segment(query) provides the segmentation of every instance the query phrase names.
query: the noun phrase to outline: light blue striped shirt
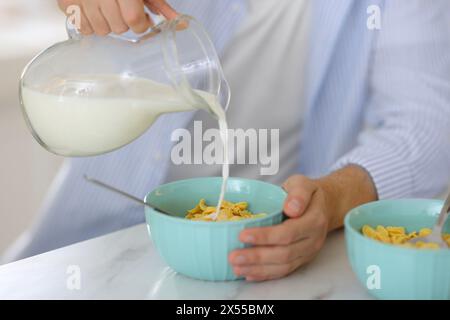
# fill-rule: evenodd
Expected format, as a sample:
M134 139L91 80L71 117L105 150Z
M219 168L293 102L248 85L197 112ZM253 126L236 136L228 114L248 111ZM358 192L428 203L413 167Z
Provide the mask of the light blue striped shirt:
M357 164L366 169L374 181L380 198L419 197L432 197L443 191L450 179L450 2L446 0L427 1L423 0L314 0L312 5L311 46L308 56L307 90L307 105L300 152L301 162L298 172L313 177L323 175L349 164ZM120 150L99 157L68 160L55 180L38 220L15 247L10 258L22 258L139 223L144 221L143 208L88 184L81 178L85 172L142 197L149 191L165 181L171 148L170 135L173 130L187 125L193 115L182 113L162 116L144 136ZM246 0L175 0L170 2L180 11L196 17L204 24L219 51L223 50L246 15ZM381 7L381 30L369 30L366 25L368 17L367 9L371 4ZM274 109L274 116L283 109Z

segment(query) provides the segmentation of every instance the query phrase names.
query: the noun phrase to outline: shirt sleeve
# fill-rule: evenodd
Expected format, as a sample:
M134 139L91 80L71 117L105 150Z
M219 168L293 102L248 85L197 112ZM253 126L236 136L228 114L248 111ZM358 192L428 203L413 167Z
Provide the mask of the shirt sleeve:
M378 32L376 44L373 49L373 61L369 75L369 101L366 107L366 128L360 135L356 146L336 162L332 168L334 170L353 164L363 167L371 176L376 187L379 198L432 197L442 192L450 181L450 2L443 0L435 1L431 4L420 0L414 0L407 3L400 1L387 1L382 13L381 28Z

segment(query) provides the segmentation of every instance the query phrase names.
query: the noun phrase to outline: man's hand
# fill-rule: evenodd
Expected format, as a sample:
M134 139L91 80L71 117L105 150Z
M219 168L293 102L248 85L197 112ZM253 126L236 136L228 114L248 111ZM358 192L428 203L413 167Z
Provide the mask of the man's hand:
M350 166L323 178L315 180L299 175L292 176L284 183L283 187L288 193L284 206L284 212L289 218L282 223L275 226L247 229L241 232L239 240L254 247L237 250L230 254L229 259L236 274L244 277L250 281L259 281L279 278L287 275L313 259L323 246L328 231L341 227L346 212L359 204L375 200L377 196L372 181L366 171L360 167Z
M153 22L145 11L145 6L149 8L153 13L162 15L168 19L173 19L179 14L164 0L58 0L58 4L61 10L65 13L67 8L72 5L76 5L80 7L81 11L81 33L88 35L94 33L98 35L106 35L112 32L117 34L121 34L131 29L136 33L140 33L144 32L153 25Z

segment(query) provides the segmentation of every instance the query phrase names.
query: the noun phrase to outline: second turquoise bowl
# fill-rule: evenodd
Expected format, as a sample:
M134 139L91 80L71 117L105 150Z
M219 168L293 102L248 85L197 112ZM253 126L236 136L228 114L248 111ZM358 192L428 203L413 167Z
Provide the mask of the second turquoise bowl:
M145 214L149 232L158 251L169 266L176 271L187 276L198 279L215 281L234 280L239 279L233 272L228 260L228 256L231 251L247 246L238 240L239 233L246 228L275 225L282 221L282 209L286 194L279 186L255 180L236 178L229 178L225 199L232 202L245 201L249 203L249 210L255 213L267 213L265 217L228 222L216 222L194 221L185 219L186 211L196 206L200 199L204 198L208 204L216 205L219 197L222 179L218 177L208 177L176 181L160 186L146 196L145 201L159 207L165 211L173 213L173 215L164 214L146 207Z
M442 201L414 199L406 199L402 200L386 200L369 203L353 209L345 218L345 229L348 254L352 268L360 282L373 296L382 299L450 299L450 249L441 249L437 250L406 248L382 243L366 237L361 234L361 229L366 223L374 228L378 225L387 226L404 226L408 232L417 231L423 228L432 228L443 205ZM444 232L450 233L450 218L445 225Z

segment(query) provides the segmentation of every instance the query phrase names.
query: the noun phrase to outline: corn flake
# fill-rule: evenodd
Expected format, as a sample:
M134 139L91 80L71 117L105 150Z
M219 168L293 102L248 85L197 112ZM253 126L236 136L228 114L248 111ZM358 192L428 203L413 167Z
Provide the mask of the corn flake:
M252 214L248 209L248 202L242 202L234 203L224 200L221 205L220 211L215 221L234 221L245 219L256 218L265 216L266 214L262 213L258 214ZM216 211L216 207L207 205L205 199L201 199L197 205L192 209L187 211L186 219L198 221L214 221L210 216L212 214Z
M412 244L407 241L419 237L424 237L431 234L432 230L428 228L423 228L418 232L414 231L407 234L405 227L385 226L378 225L375 229L368 225L364 225L361 230L363 235L372 239L385 243L391 243L391 244L414 248L429 249L439 249L439 245L436 243L427 243L419 240L416 244ZM450 247L450 234L446 234L442 237L448 244Z

